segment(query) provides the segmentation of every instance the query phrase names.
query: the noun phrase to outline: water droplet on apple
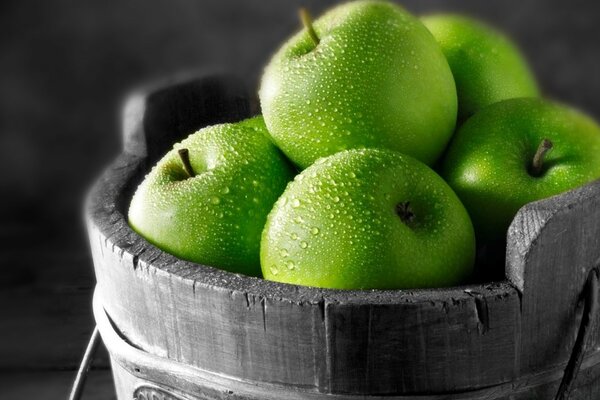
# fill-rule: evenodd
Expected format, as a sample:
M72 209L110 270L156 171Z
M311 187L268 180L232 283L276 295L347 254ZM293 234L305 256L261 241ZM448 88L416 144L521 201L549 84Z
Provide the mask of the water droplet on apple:
M289 251L288 253L287 249L281 249L280 252L280 256L284 258L289 256Z
M221 201L219 197L215 196L213 196L212 198L211 196L210 202L215 205L219 204Z
M302 241L300 244L300 246L302 249L306 249L308 247L308 243L306 241Z
M336 203L338 203L340 200L339 196L334 196L332 200Z
M311 233L314 235L318 235L319 233L319 228L315 227L314 226L311 230Z
M228 194L230 191L229 187L225 186L221 191L222 194Z
M277 275L279 272L278 268L274 266L272 266L270 267L270 271L273 275Z
M291 260L287 262L286 265L289 270L294 270L295 268L295 263Z
M298 238L298 236L294 231L290 236L292 240L297 240Z
M292 207L296 208L300 206L301 203L299 199L298 200L297 198L292 201Z

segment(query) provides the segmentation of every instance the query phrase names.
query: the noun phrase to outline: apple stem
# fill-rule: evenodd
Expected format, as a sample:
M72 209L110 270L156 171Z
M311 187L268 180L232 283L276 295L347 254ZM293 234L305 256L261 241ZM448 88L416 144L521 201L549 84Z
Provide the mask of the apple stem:
M319 44L320 40L313 26L313 20L310 14L306 8L299 8L299 15L302 22L315 46Z
M548 139L543 139L539 145L533 159L531 166L531 171L534 176L540 176L543 171L543 165L544 159L547 153L551 151L553 147L553 143Z
M185 171L189 176L190 178L195 176L195 174L191 164L189 156L189 152L187 148L183 148L178 150L179 157L180 157Z
M402 221L407 224L412 222L413 221L415 216L410 205L410 201L405 201L407 202L398 203L396 206L396 212Z

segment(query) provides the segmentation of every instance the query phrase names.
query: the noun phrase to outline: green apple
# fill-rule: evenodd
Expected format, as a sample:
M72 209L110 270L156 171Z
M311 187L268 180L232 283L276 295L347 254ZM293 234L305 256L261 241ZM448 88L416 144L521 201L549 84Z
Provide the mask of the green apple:
M449 66L438 44L420 21L398 6L388 2L372 1L356 1L335 7L312 24L308 18L304 18L307 28L290 38L273 57L263 74L259 95L265 121L274 141L292 161L304 169L320 157L330 155L345 149L368 147L380 147L400 151L431 165L436 161L449 141L455 127L457 104L455 85Z
M346 289L389 289L450 286L462 283L470 276L473 265L475 244L473 227L466 210L450 187L426 165L408 156L385 149L352 149L319 160L296 177L276 203L267 220L261 241L261 264L264 277L269 280L318 287Z
M527 63L515 45L506 37L492 28L480 22L463 16L453 15L435 15L421 19L439 43L447 59L455 79L458 98L458 111L459 119L464 119L486 106L502 100L519 97L534 97L538 95L538 90L536 82Z
M506 100L487 107L473 116L459 129L450 146L443 164L443 176L458 195L469 212L478 236L478 241L503 240L510 223L519 209L527 203L561 193L594 180L600 178L600 129L594 121L579 112L544 100L532 98Z
M159 161L137 189L129 209L129 222L132 228L147 240L163 250L183 259L220 268L231 271L256 276L260 274L259 246L261 233L268 213L294 174L289 163L268 138L262 116L236 123L216 125L202 129L178 144Z

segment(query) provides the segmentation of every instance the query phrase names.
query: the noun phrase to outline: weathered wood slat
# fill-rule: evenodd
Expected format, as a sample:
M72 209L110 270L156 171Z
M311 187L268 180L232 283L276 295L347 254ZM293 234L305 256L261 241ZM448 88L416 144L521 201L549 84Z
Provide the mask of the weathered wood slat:
M508 231L507 276L522 291L522 336L520 346L519 374L562 363L569 357L576 337L582 310L581 294L586 280L591 269L600 267L600 181L555 197L529 204L520 211ZM598 316L596 316L595 330L592 334L589 347L598 350L600 338L598 331Z
M404 293L391 297L388 304L379 304L375 301L370 302L362 296L356 301L327 302L326 308L327 330L330 370L330 392L368 393L410 393L423 391L434 392L465 390L499 384L515 379L515 344L518 339L520 319L518 295L513 287L503 283L457 289L424 291L420 293ZM491 356L495 362L490 363Z
M103 306L104 301L97 292L94 304L94 312L104 339L113 356L113 367L119 399L128 399L138 388L150 388L157 389L158 393L170 395L166 399L207 400L323 400L327 399L336 400L506 400L552 399L556 392L562 376L561 371L556 369L523 376L511 382L482 389L451 393L429 394L414 394L383 396L373 395L327 394L304 388L296 388L283 385L257 384L194 368L188 365L167 360L139 350L128 344L113 330ZM600 354L595 353L584 360L581 373L577 381L577 385L571 396L572 400L595 400L600 389Z

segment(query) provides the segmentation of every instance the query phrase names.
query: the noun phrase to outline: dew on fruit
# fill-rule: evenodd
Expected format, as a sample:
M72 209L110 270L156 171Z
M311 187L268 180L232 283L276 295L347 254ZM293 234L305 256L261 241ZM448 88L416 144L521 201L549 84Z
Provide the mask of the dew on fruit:
M281 249L280 252L280 256L284 258L288 257L289 255L289 251L288 253L287 249Z
M298 239L298 235L294 232L292 233L291 233L290 237L292 240L296 240Z
M273 266L272 266L269 268L271 273L274 275L278 275L279 271L277 267Z
M294 270L296 266L294 262L290 260L286 263L287 268L290 270Z
M227 194L231 191L230 190L228 186L224 186L226 187L222 188L221 193L223 194Z
M296 198L292 200L292 207L296 208L300 206L301 203L299 199Z
M216 196L212 196L210 199L210 202L215 205L220 204L221 200L220 198Z
M319 233L319 228L315 227L314 226L311 230L311 233L314 235L318 235Z
M308 243L306 241L302 241L300 244L300 246L303 250L304 249L308 247Z

